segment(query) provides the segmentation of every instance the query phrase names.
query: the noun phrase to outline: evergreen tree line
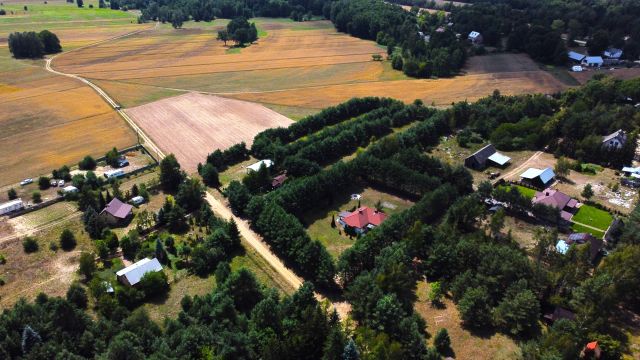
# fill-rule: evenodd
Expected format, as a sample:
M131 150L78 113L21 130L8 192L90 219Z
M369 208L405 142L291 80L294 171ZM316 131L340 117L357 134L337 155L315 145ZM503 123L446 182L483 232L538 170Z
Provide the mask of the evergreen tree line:
M0 357L7 359L102 358L111 360L132 359L189 359L206 357L225 359L342 359L342 355L349 343L335 313L326 311L316 300L311 286L307 283L291 296L281 297L276 290L262 288L251 272L243 269L230 273L228 267L217 272L217 288L204 296L184 297L181 302L181 310L176 318L167 318L162 328L152 320L143 309L132 311L116 303L110 311L90 316L86 309L88 295L82 286L73 285L65 298L51 298L41 293L32 304L22 300L0 314ZM101 298L106 302L114 298Z
M9 50L15 58L41 58L46 54L52 54L61 52L62 50L58 37L53 33L47 30L43 30L38 33L34 32L14 32L9 35L8 40Z

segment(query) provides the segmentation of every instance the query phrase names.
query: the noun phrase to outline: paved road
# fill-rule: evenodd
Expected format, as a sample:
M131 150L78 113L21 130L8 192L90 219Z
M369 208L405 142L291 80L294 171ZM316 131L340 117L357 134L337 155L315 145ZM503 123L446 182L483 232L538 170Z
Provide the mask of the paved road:
M264 243L260 235L251 230L248 223L244 220L234 215L231 211L228 206L224 204L207 192L206 195L206 200L217 215L225 219L234 219L242 236L247 244L254 248L256 252L262 256L294 289L298 289L304 281L291 270L285 266L283 262L274 254L270 250L267 244ZM55 74L72 78L82 82L95 90L105 101L111 105L136 132L143 143L161 159L165 157L164 153L133 121L104 90L90 81L74 74L69 74L57 71L51 67L51 62L57 55L46 60L46 70ZM342 319L346 319L348 313L350 309L349 303L332 303ZM83 47L84 48L105 42L114 40L142 32L150 30L150 28L132 32ZM315 294L319 301L325 300L321 295ZM81 49L77 48L68 52Z

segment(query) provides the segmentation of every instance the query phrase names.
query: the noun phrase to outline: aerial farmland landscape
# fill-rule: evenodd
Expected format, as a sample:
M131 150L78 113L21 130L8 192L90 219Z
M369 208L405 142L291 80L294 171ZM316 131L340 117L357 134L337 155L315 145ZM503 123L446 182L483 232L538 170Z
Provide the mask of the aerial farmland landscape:
M1 0L0 9L0 358L5 359L520 359L640 359L640 138L640 5L634 0L590 1L520 0Z

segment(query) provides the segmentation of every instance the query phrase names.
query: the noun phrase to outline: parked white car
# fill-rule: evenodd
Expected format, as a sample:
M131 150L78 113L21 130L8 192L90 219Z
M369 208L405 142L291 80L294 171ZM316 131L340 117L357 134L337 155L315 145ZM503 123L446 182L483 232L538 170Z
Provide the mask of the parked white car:
M32 178L29 178L22 180L20 183L21 186L23 186L33 183L33 179Z
M50 182L50 186L52 187L56 187L58 183L59 182L55 179L51 179Z
M59 180L58 182L58 186L61 187L63 187L65 185L65 181L63 180Z

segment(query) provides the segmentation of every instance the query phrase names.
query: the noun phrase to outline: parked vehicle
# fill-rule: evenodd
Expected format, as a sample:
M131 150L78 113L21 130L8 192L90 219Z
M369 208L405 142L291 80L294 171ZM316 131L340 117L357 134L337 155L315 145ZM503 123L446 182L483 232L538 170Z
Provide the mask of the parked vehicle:
M59 182L55 179L51 179L50 182L50 186L52 187L56 187L58 183Z
M63 187L65 185L65 181L63 180L59 180L58 182L58 186L61 187Z
M22 180L20 183L21 186L23 186L33 183L33 179L32 178L29 178Z

